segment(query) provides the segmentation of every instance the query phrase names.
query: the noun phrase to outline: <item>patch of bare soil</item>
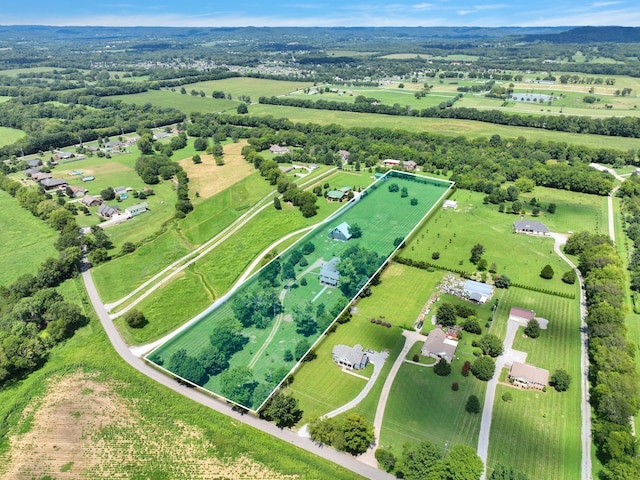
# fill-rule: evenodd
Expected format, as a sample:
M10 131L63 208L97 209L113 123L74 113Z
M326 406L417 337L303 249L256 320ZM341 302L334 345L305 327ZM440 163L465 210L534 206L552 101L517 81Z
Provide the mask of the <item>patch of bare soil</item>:
M231 459L220 459L215 456L215 445L205 437L200 429L168 418L166 424L158 425L147 420L136 411L136 400L128 400L115 393L112 387L96 381L89 375L77 373L52 380L44 397L33 402L23 413L23 430L30 424L27 432L10 434L8 451L0 457L1 479L23 479L49 477L59 479L94 478L129 478L133 475L141 478L236 479L280 479L287 478L246 457Z
M201 198L208 198L224 190L255 172L253 165L245 161L241 154L242 147L247 145L246 139L237 143L228 144L224 146L224 155L223 157L224 165L218 166L215 161L212 155L200 154L202 164L194 164L191 158L182 159L179 163L186 172L189 178L189 186L190 192L198 192Z

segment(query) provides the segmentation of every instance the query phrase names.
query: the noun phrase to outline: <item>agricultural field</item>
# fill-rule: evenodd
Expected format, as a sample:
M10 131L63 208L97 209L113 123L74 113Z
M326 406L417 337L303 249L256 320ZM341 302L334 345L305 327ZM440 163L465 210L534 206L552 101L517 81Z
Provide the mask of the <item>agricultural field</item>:
M559 132L530 128L506 126L467 120L408 117L311 109L261 104L249 105L249 114L261 116L271 115L276 118L287 118L293 122L314 123L325 125L333 123L339 124L345 127L359 127L366 125L372 128L380 127L387 128L399 128L411 131L424 132L436 132L443 135L458 136L463 132L469 138L484 137L489 137L495 134L499 135L503 138L513 138L522 137L530 141L552 141L583 145L593 148L609 148L626 150L635 149L640 149L640 139Z
M185 349L188 355L195 356L207 346L208 333L227 317L241 318L245 326L243 334L250 341L230 359L230 372L234 371L233 367L251 367L249 373L258 385L255 389L261 396L253 396L253 392L244 391L229 399L251 409L257 408L270 393L267 388L277 385L294 365L293 361L281 360L287 349L293 351L300 341L305 340L310 344L315 343L319 334L326 329L352 296L362 287L361 282L373 273L401 240L419 223L446 191L450 183L419 180L415 177L395 173L388 181L381 180L362 193L361 200L341 211L339 217L332 217L299 242L300 246L310 242L314 247L305 258L301 253L298 260L287 263L293 254L291 250L250 279L235 294L235 298L272 298L273 308L263 313L264 326L254 326L244 318L238 307L252 300L231 300L221 304L188 330L171 339L146 357L151 361L160 365L166 365L177 351ZM346 252L347 246L353 250L356 246L376 253L378 257L369 257L370 273L352 273L342 277L340 290L321 285L316 277L318 268L333 258L348 255L365 255L357 250L351 253ZM334 229L343 222L359 226L363 236L344 243L327 238L327 229ZM225 391L226 385L220 382L223 374L213 376L201 385L206 389L218 393ZM387 189L391 185L408 189L406 197ZM281 268L286 286L281 290L276 289ZM301 318L309 319L302 328L297 321ZM396 215L401 209L408 213L400 219ZM295 271L294 267L303 258L306 262ZM327 315L321 314L318 306L322 304ZM295 277L297 288L287 279ZM262 282L270 282L275 288L267 287ZM420 199L410 206L410 198ZM310 310L301 314L300 306ZM309 321L315 326L309 328Z
M199 91L203 90L209 97L213 91L222 91L226 94L231 94L234 101L240 95L250 96L252 101L256 102L260 96L274 96L285 95L298 90L302 90L312 86L313 82L305 82L285 81L244 77L231 78L202 82L184 85L188 92L193 89Z
M27 134L24 131L16 129L5 127L0 127L0 147L7 145L11 145L21 138ZM4 98L9 99L9 97L0 97L0 103L4 102Z
M570 268L553 253L554 240L548 237L513 234L513 223L521 218L517 215L500 213L496 205L482 204L483 194L458 189L451 198L458 201L458 208L454 210L439 210L428 224L422 226L401 255L408 258L429 262L440 267L472 273L478 270L470 261L470 250L478 242L486 248L483 256L487 261L489 267L494 263L498 274L508 276L513 282L569 294L576 294L575 285L568 285L561 281L561 275ZM536 197L540 191L540 199L557 200L556 214L546 213L537 218L527 217L544 223L548 221L550 230L558 230L562 233L581 230L598 231L603 227L606 214L604 197L576 195L576 204L570 203L572 194L554 191L536 188L531 195ZM555 273L551 280L542 279L539 274L546 264L551 265ZM439 252L439 259L433 260L433 252ZM479 272L481 278L487 272ZM527 210L532 207L526 204Z
M0 230L0 244L2 248L0 252L0 285L8 285L24 274L35 274L40 264L49 257L58 258L58 253L52 245L57 237L57 232L46 224L43 220L33 216L30 212L22 208L14 198L4 191L0 190Z
M175 108L189 115L195 112L207 113L214 112L219 112L229 110L235 110L239 102L233 100L219 99L215 99L211 97L210 93L204 97L199 96L201 95L182 94L178 91L160 90L151 90L141 93L125 95L116 95L112 97L115 100L121 100L127 103L142 105L149 103L154 106L165 108ZM192 86L187 85L185 87L190 91Z
M498 386L493 414L489 447L489 468L496 463L510 465L535 479L580 479L581 436L580 395L580 324L579 305L577 301L515 288L510 288L501 299L491 332L504 337L509 309L514 306L534 310L538 316L549 320L548 330L543 330L537 339L525 338L522 328L517 332L513 348L527 353L527 363L546 369L552 374L558 367L567 370L572 380L569 391L559 393L549 386L546 392L536 391L523 391L504 384ZM509 403L502 400L502 394L509 391L514 399Z

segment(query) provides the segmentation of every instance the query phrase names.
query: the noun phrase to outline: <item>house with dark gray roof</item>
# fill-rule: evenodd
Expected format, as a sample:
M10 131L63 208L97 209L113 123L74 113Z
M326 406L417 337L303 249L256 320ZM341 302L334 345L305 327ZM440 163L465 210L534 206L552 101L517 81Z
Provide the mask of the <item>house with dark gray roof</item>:
M27 160L26 163L29 168L32 168L40 166L43 164L41 160L42 159L37 158L35 159Z
M340 275L337 269L337 265L341 259L338 257L333 257L330 261L323 264L320 270L320 276L319 274L320 282L323 284L335 287L339 281Z
M349 347L344 345L335 345L332 352L332 357L335 363L345 368L358 370L365 368L369 362L369 358L361 345L357 344L353 347Z
M550 232L549 228L543 223L538 221L526 220L523 219L514 223L513 228L515 233L520 233L534 235L543 235L547 236Z
M53 178L45 178L39 182L41 186L42 186L46 189L60 188L64 188L68 185L67 184L66 180Z
M343 241L348 241L352 237L348 223L344 222L329 231L328 238Z
M114 207L110 206L105 203L103 203L98 207L98 211L97 212L99 215L107 218L111 218L112 216L120 213L120 210L118 206Z
M81 203L87 207L91 207L100 205L102 202L102 200L93 196L89 195L85 195L84 197L80 199L80 203Z

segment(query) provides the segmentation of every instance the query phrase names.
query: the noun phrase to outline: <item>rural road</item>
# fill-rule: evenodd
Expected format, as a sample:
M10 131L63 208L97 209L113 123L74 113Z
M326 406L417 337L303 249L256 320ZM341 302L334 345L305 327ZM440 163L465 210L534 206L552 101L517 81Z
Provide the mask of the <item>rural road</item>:
M156 370L132 353L127 345L119 334L100 299L88 269L83 268L82 276L87 292L95 310L106 333L115 350L124 361L139 372L170 389L192 400L219 412L237 421L255 428L316 455L326 459L368 479L378 480L392 480L396 477L364 463L349 455L341 453L331 448L318 445L310 439L301 437L291 430L278 428L273 424L248 414L244 415L232 410L231 406L206 394L194 388L189 388L180 384L160 371Z

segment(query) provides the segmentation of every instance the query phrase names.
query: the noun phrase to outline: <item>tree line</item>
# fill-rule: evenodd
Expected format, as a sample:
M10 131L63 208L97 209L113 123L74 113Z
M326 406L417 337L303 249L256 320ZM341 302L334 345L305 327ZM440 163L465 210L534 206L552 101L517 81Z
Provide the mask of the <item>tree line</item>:
M36 274L26 273L17 278L12 284L0 287L0 386L17 379L41 367L46 360L48 354L55 345L72 336L75 330L86 323L88 319L77 305L66 301L54 288L77 274L82 258L81 245L85 244L89 250L95 251L110 243L106 235L97 234L86 242L78 237L78 226L70 211L48 195L33 187L26 187L0 173L0 188L16 198L21 206L59 232L59 236L55 244L60 253L57 258L51 257L40 264Z
M356 103L322 100L311 100L282 97L262 97L258 98L261 104L288 106L300 108L331 110L389 115L472 120L501 125L525 127L573 133L640 138L640 118L634 117L621 117L593 118L586 116L558 115L527 115L512 113L507 113L497 110L487 110L465 107L451 108L455 100L441 102L438 106L421 109L416 109L411 106L402 106L398 104L390 105L362 102Z
M305 159L319 163L333 163L342 168L342 161L337 153L340 149L350 151L349 164L377 168L382 160L392 158L404 161L414 160L425 172L447 176L461 188L482 192L489 195L499 190L504 182L526 179L529 184L606 196L615 183L612 175L589 168L589 163L595 162L613 165L633 164L637 162L636 152L610 149L595 149L579 145L569 145L563 142L528 141L521 137L504 139L497 135L486 138L451 137L428 132L417 133L384 128L344 127L334 124L323 126L315 124L294 123L289 120L224 114L191 116L197 131L209 134L231 133L241 138L247 138L251 148L257 152L273 144L295 147L295 155L304 155ZM267 161L271 172L270 182L278 183L277 161Z
M634 358L636 346L627 340L625 321L627 310L625 299L625 275L622 262L608 236L581 232L571 236L564 248L566 253L579 256L579 268L585 279L585 286L588 308L587 322L589 342L588 347L590 364L589 377L591 384L591 405L593 409L592 431L598 457L604 466L603 477L607 479L640 478L640 459L637 455L637 444L632 434L631 420L638 410L640 398L640 385Z

